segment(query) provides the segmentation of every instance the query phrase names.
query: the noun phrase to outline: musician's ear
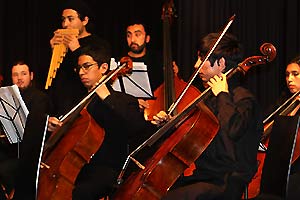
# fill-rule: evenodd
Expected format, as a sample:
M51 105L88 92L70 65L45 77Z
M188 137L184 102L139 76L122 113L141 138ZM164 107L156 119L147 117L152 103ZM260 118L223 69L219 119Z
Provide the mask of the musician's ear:
M106 63L102 63L100 67L100 71L103 75L104 74L107 72L108 68L108 64Z
M89 17L85 16L83 21L82 22L85 27L87 25L89 21Z
M146 43L149 43L150 41L150 35L146 35Z
M223 57L218 60L217 61L218 66L221 72L222 71L223 72L225 70L226 66L226 61L224 57Z
M32 82L34 75L34 73L32 72L30 72L30 79Z

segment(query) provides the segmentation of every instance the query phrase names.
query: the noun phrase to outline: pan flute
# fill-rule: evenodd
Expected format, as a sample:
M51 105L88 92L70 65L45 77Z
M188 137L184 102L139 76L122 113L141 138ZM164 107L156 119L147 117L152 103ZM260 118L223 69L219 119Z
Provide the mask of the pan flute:
M50 65L46 82L45 89L47 89L51 86L52 82L56 75L56 73L66 54L68 49L68 47L61 43L61 44L54 45L53 51ZM59 33L63 35L73 35L78 36L79 32L79 30L77 29L58 29Z

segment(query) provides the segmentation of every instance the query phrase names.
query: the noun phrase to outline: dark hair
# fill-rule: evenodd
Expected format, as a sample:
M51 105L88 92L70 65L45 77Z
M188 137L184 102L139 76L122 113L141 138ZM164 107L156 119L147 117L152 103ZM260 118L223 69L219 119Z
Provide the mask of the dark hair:
M12 76L12 68L17 65L26 65L28 67L29 73L34 73L32 67L31 68L31 63L29 63L29 62L22 59L17 59L19 60L14 61L11 66L11 69L9 73L10 73L10 77ZM36 87L36 83L34 78L33 81L32 79L30 85ZM12 82L12 81L10 78L11 84Z
M94 18L94 14L92 10L87 3L86 3L82 0L66 0L61 6L61 12L66 9L72 9L76 11L81 16L79 16L82 21L86 16L90 18Z
M82 49L80 55L88 55L92 57L98 64L99 66L104 63L110 64L110 60L111 56L110 51L103 47L88 46L83 48Z
M13 67L13 66L18 65L27 65L29 70L29 72L33 72L30 66L30 64L26 64L28 63L23 60L16 60L16 62L15 60L11 66L11 70Z
M288 64L296 63L296 64L300 65L300 55L299 55L295 57L291 60L290 61Z
M243 54L243 50L241 45L237 38L232 34L228 33L226 33L222 38L219 43L214 50L210 57L208 58L212 66L215 61L220 59L220 58L224 57L226 61L226 70L230 69L234 67L242 60ZM219 36L219 33L210 33L200 40L200 42L198 48L198 55L202 57L206 55L217 40Z
M82 0L66 0L62 5L60 9L61 9L61 13L66 9L71 9L75 10L78 14L78 18L79 17L82 22L86 16L89 18L89 21L86 27L88 31L94 31L95 27L93 21L95 21L95 15L90 6Z
M130 19L128 22L126 26L125 31L127 34L127 28L130 26L137 24L137 25L141 25L143 26L146 33L146 35L151 35L151 31L150 27L146 21L141 19L137 17L138 18Z

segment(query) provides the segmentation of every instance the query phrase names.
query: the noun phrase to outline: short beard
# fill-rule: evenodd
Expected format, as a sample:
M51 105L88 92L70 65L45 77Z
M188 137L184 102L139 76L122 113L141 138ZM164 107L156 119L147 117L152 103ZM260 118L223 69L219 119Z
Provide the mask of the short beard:
M140 47L139 44L137 49L133 49L130 45L130 51L131 51L136 54L138 54L142 53L146 46L146 43L143 43Z

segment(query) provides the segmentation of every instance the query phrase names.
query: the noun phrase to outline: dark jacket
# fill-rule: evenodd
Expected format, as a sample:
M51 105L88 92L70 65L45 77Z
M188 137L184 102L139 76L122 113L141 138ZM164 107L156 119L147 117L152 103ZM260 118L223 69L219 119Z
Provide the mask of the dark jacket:
M18 165L16 170L14 176L16 175L16 179L15 192L14 199L34 199L35 195L35 184L37 172L38 166L39 168L38 162L42 144L44 133L46 126L46 120L47 114L51 113L52 104L48 96L44 93L34 87L30 87L25 90L21 91L21 95L28 109L29 113L27 117L22 143L21 141L20 146L20 157L18 160Z
M111 91L111 95L107 97L104 101L101 101L98 96L93 99L91 103L87 106L88 111L100 126L104 128L105 132L105 138L100 148L93 158L92 163L94 162L100 164L106 165L115 169L119 171L129 152L128 147L130 141L140 137L145 132L144 128L148 126L148 122L144 121L143 113L139 109L138 102L136 98L130 95L121 92Z

